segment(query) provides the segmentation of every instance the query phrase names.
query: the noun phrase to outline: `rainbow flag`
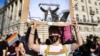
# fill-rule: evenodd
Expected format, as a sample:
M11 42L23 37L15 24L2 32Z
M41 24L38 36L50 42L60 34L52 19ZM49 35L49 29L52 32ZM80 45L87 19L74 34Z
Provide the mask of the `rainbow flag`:
M18 35L19 34L15 33L11 35L7 40L9 46L12 46L15 42L19 40Z

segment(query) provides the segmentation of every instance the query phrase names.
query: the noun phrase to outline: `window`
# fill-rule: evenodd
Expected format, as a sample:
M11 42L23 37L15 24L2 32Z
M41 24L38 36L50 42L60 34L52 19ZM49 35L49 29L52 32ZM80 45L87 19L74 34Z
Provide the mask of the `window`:
M89 28L88 27L84 27L85 32L86 31L89 31Z
M19 15L21 18L21 10L19 10Z
M17 0L15 3L16 7L17 5Z
M91 0L88 0L88 3L91 3Z
M91 16L91 22L94 23L93 16Z
M99 30L100 32L100 27Z
M13 9L11 9L11 12L13 12ZM13 8L13 5L10 6Z
M82 27L79 27L79 30L82 31Z
M82 6L82 11L85 11L84 6Z
M92 9L92 7L89 7L90 12Z
M76 19L79 23L79 16L80 15L76 14Z
M100 23L100 17L97 17L98 23Z
M83 15L83 21L86 22L86 17L87 16Z
M93 25L93 33L95 31L95 27Z
M22 0L19 1L22 2Z
M81 2L84 2L84 0L81 0Z
M96 6L97 4L97 2L93 2L95 3Z
M99 12L97 8L96 9L96 13L99 14Z
M12 21L12 15L8 18L10 18L10 21Z
M92 7L89 7L90 13L90 15L94 15L94 10L93 12Z
M75 6L75 10L78 10L78 6L76 4Z

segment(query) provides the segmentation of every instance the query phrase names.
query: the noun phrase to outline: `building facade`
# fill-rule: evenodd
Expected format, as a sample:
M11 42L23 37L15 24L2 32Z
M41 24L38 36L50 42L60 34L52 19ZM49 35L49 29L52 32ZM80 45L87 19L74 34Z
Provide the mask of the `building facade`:
M27 0L6 0L6 4L5 5L2 9L4 9L2 13L3 13L4 17L1 19L3 19L2 23L3 21L3 28L2 26L3 35L5 35L5 36L9 34L12 34L14 32L18 32L21 36L22 34L23 36L26 29L26 24L27 26L26 22L28 17L27 15L28 11L28 4L29 4ZM1 21L1 20L0 19L0 21Z
M100 36L100 24L99 26L100 22L100 15L99 17L100 13L100 1L98 0L75 0L71 1L73 2L74 16L77 20L79 24L79 30L80 30L82 34L84 39L86 39L86 35L87 36L90 34L97 35L95 36Z
M3 13L1 7L0 9L0 32L2 32L2 23Z

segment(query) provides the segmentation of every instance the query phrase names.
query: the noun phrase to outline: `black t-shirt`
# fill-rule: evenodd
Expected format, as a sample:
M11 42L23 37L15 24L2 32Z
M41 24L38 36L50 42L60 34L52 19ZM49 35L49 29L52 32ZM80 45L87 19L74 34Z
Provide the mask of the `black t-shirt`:
M11 46L7 48L9 49L7 50L11 53L7 56L16 56L15 47Z
M4 55L3 54L3 50L6 49L7 45L8 46L6 41L0 41L0 56Z

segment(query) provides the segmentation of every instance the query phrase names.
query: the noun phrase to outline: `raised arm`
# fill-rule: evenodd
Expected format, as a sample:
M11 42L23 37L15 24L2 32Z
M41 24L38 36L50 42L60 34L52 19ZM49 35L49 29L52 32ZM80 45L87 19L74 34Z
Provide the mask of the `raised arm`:
M48 11L46 10L41 6L41 2L39 5L40 9L44 12Z
M34 37L36 25L35 21L34 24L32 21L31 26L31 31L29 35L28 44L29 49L36 50L34 51L40 52L40 45L39 45L37 40L36 39L36 44L34 44Z
M24 45L21 41L18 47L20 48L20 52L22 56L25 56L25 52L26 54L24 47Z
M83 46L83 41L82 37L80 33L77 25L78 25L76 20L74 18L72 21L73 25L76 35L76 43L73 43L71 46L72 50L74 50L81 46L82 44Z
M55 12L58 10L59 10L59 6L61 5L57 4L57 7L52 11Z

